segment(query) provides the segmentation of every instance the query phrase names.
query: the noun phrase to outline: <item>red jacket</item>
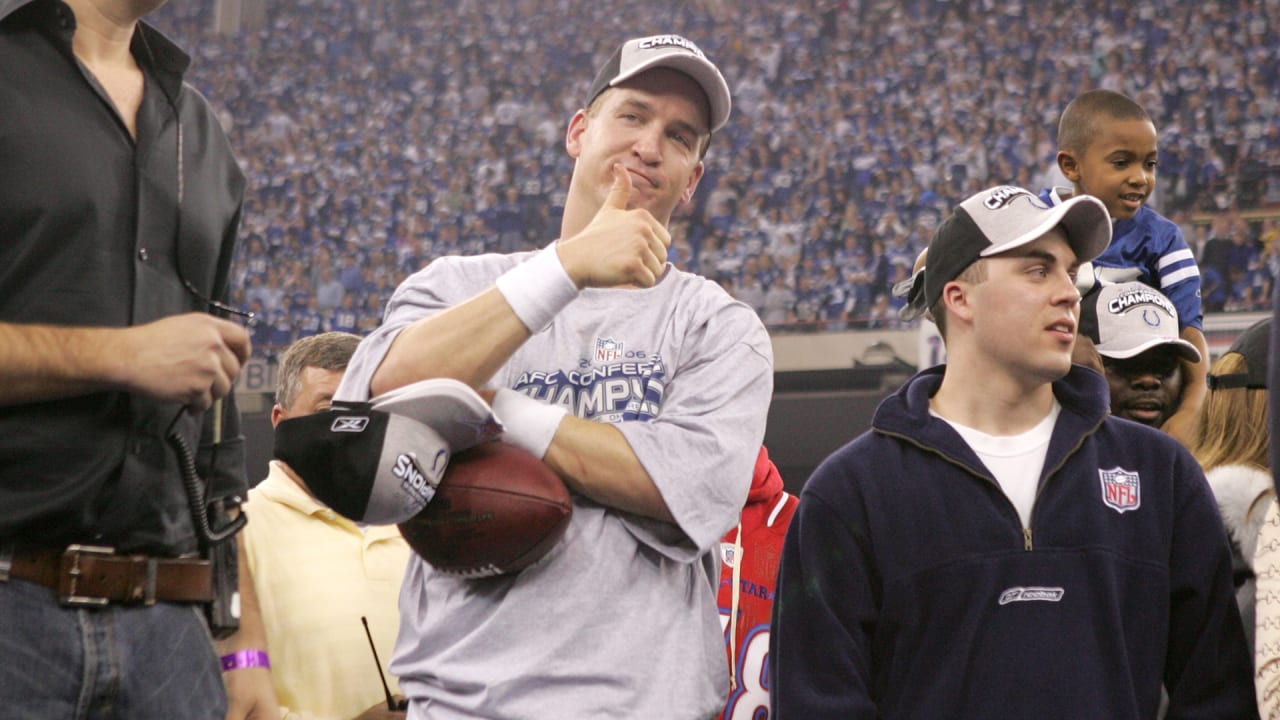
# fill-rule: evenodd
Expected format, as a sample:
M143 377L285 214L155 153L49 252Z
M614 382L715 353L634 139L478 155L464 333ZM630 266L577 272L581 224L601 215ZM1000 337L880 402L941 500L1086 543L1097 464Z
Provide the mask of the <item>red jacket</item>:
M725 631L731 681L723 720L767 718L769 710L769 697L766 682L769 630L777 570L785 534L799 499L785 492L777 468L769 459L766 448L760 447L751 488L737 528L729 531L722 540L721 549L722 570L718 594L718 603ZM742 539L740 547L735 544L740 531Z

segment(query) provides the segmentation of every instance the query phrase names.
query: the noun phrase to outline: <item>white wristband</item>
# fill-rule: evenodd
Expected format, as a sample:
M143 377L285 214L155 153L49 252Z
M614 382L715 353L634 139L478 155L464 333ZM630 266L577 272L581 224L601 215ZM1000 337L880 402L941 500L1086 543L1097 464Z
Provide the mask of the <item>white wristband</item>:
M544 457L560 423L567 413L563 407L544 403L515 390L504 388L496 391L491 407L496 418L504 426L503 441L527 451L540 459Z
M547 327L558 313L579 295L579 289L564 269L553 244L526 261L506 272L497 279L496 285L515 313L531 333L536 333Z

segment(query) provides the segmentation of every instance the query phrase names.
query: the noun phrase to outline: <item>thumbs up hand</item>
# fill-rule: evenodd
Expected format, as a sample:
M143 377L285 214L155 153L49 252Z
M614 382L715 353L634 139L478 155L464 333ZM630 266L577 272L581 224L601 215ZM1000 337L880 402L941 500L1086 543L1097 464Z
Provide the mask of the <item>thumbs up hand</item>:
M575 236L561 240L557 245L558 256L569 275L579 287L654 286L663 271L671 238L666 228L646 209L627 209L633 189L630 173L619 163L613 166L614 182L604 203L590 223Z
M614 164L612 169L614 181L602 209L609 208L623 210L627 208L633 188L631 176L621 164Z

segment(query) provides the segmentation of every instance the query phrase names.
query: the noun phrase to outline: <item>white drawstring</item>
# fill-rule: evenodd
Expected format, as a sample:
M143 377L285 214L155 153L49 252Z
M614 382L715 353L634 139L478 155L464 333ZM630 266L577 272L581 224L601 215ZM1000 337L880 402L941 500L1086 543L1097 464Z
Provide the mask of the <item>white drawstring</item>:
M743 559L742 533L743 529L740 520L735 536L733 553L730 628L729 644L730 670L730 692L737 689L736 671L737 653L736 642L739 613L740 585L740 576Z
M778 515L786 504L789 496L785 491L781 493L779 500L770 514L766 523L768 527L772 527Z

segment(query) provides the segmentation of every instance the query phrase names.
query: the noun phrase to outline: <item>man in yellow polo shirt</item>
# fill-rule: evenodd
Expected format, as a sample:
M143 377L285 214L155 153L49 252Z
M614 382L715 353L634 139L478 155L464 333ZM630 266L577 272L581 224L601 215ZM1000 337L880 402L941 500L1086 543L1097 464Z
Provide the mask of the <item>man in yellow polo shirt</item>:
M251 490L244 508L250 520L242 534L241 588L257 595L266 638L239 637L234 640L237 652L224 657L225 679L231 686L239 673L271 672L282 718L303 720L403 718L405 713L389 711L385 692L361 618L366 618L383 675L399 628L398 597L410 550L394 525L361 527L314 499L287 464L273 459L266 479ZM279 365L276 401L272 411L273 428L282 420L326 410L360 337L347 333L328 332L298 340L283 355ZM392 692L399 692L394 678L387 677ZM238 716L233 706L231 717L248 716L249 707Z

